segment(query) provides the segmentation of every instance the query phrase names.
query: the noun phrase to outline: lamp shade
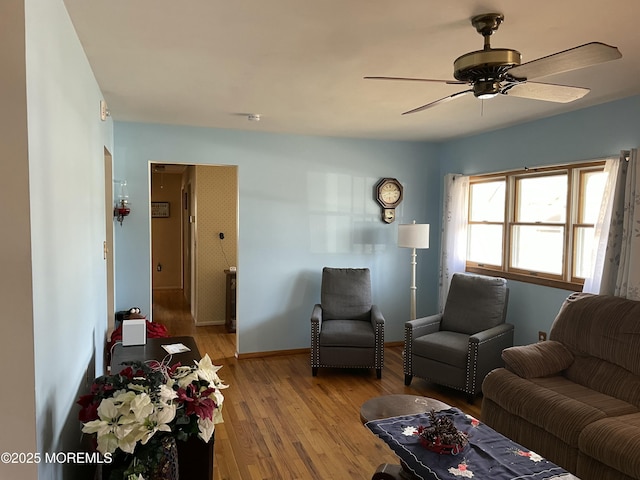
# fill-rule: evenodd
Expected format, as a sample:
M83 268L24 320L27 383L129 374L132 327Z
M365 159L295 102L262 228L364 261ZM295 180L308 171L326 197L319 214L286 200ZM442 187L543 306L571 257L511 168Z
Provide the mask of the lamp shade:
M429 248L429 224L414 224L400 224L398 227L398 246L400 247L424 249Z

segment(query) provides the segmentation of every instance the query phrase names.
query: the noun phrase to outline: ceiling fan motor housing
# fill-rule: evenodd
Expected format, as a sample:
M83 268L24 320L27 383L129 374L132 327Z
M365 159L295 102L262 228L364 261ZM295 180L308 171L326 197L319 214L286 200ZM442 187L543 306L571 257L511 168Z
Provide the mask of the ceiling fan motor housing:
M478 97L490 94L497 94L500 90L500 82L505 79L508 71L513 67L521 64L521 56L520 52L510 49L487 49L468 53L457 58L454 62L454 77L458 80L468 82L474 86L474 95Z

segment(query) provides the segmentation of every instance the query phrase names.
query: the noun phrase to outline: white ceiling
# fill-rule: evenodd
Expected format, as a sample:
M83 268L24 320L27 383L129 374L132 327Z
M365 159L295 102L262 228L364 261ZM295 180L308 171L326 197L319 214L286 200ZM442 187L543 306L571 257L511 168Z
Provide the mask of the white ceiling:
M491 130L629 96L640 94L640 0L548 0L528 1L498 0L268 0L64 0L114 120L188 125L296 134L389 139L438 141ZM471 15L496 11L504 14L505 21L491 38L492 47L520 50L524 62L593 41L619 47L623 59L543 79L547 82L588 87L592 91L585 97L568 105L504 96L482 101L468 95L419 113L401 116L402 112L467 88L461 85L363 80L363 76L396 76L453 79L453 59L467 52L482 49L483 39L470 24ZM261 114L261 122L248 122L248 113Z

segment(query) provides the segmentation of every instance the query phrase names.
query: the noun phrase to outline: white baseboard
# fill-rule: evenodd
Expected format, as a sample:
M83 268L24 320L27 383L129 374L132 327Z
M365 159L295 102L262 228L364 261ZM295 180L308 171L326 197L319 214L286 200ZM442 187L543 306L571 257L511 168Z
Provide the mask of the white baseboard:
M225 325L225 321L210 321L208 322L195 322L195 325L198 326L210 326Z

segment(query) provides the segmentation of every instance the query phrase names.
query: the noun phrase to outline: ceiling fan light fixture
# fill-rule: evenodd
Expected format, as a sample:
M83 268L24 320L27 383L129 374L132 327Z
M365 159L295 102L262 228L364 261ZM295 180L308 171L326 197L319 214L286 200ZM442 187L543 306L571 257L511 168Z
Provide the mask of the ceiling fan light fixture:
M501 89L501 85L499 81L489 80L475 82L473 86L473 92L475 97L483 100L490 99L494 97L500 93Z

